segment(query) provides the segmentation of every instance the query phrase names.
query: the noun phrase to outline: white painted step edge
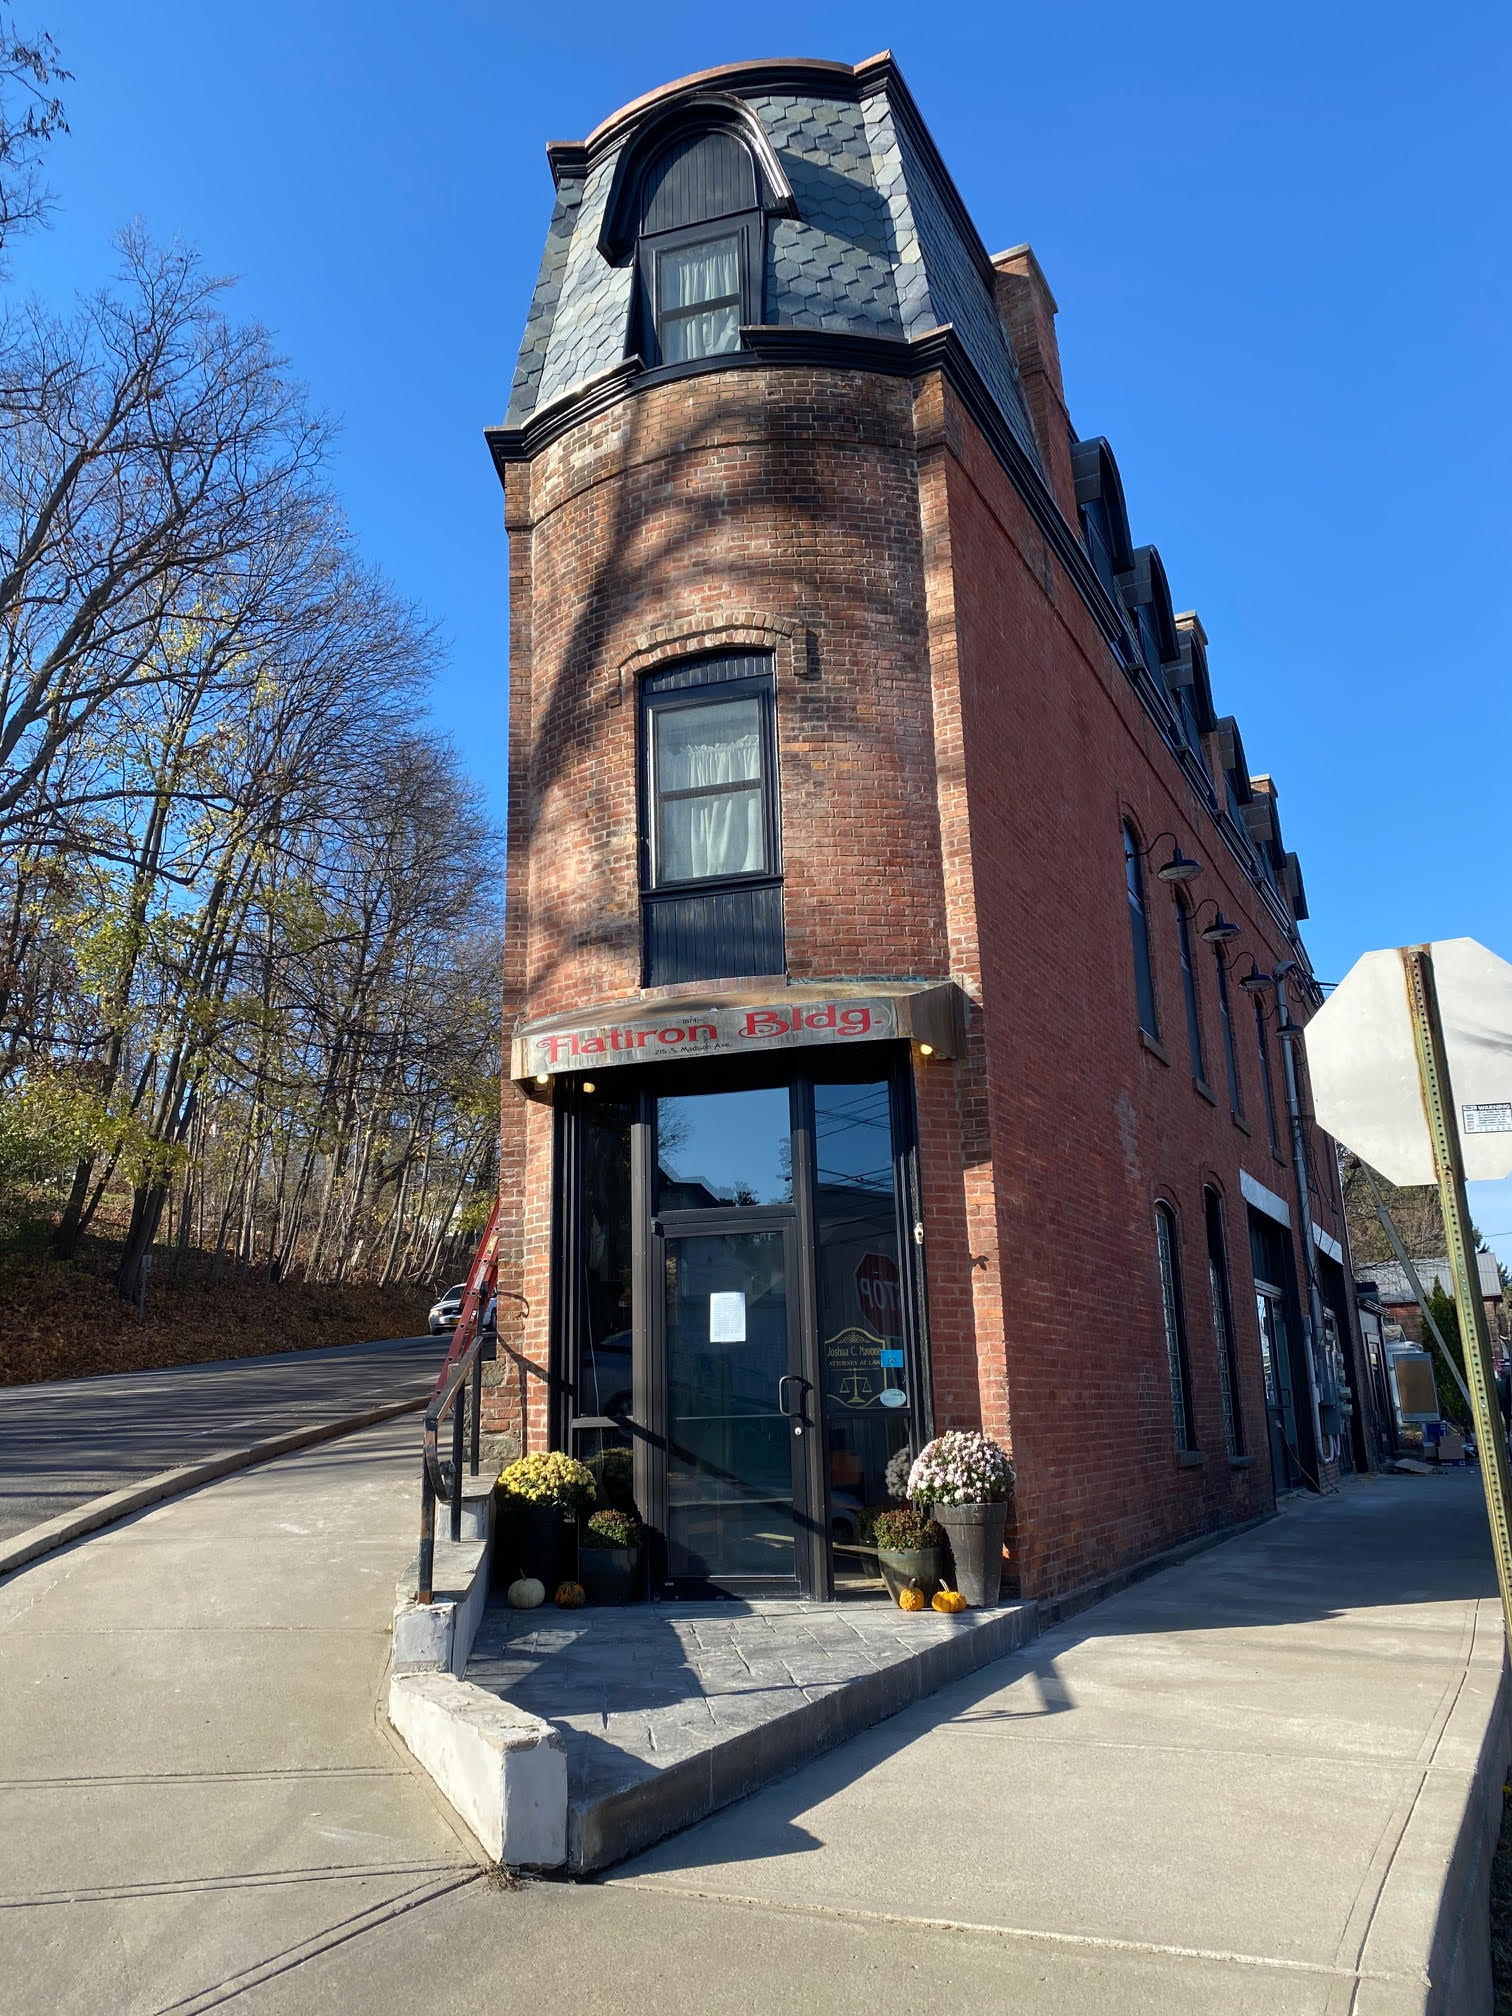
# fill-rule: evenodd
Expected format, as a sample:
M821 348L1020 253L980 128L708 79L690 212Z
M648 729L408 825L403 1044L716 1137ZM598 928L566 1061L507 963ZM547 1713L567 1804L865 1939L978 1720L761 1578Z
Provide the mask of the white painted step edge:
M388 1713L392 1725L494 1862L511 1868L558 1868L566 1861L567 1763L563 1738L550 1724L469 1683L442 1672L395 1672L390 1681Z

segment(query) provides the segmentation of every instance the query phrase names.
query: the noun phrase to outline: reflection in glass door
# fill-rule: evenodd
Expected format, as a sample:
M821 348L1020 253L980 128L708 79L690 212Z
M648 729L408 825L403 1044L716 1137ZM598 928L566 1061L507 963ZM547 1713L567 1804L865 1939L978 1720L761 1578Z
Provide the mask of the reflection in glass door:
M815 1250L823 1407L833 1571L837 1584L871 1581L878 1572L869 1530L874 1512L889 1502L887 1464L911 1442L914 1413L905 1337L905 1300L900 1262L890 1087L886 1080L814 1085Z
M1297 1442L1291 1382L1290 1356L1282 1291L1268 1283L1256 1282L1256 1297L1273 1475L1277 1490L1295 1487L1302 1481L1297 1454Z
M667 1567L670 1580L681 1583L789 1582L798 1587L797 1521L802 1505L806 1381L799 1376L791 1299L791 1228L778 1226L750 1229L731 1225L727 1229L665 1233L661 1241L667 1386L666 1413Z

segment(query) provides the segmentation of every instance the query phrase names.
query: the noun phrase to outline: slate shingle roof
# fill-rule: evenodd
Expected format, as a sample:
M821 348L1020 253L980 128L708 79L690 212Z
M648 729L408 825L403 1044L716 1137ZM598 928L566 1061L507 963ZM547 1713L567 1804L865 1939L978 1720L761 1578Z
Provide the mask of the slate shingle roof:
M773 216L768 229L763 317L769 323L908 340L950 323L997 405L1032 461L1039 461L1012 353L980 262L980 247L968 244L935 163L896 114L884 85L862 97L742 90L773 144L792 188L797 217ZM625 356L634 278L633 259L612 266L598 248L618 150L597 159L582 180L562 180L514 380L506 424L514 428Z

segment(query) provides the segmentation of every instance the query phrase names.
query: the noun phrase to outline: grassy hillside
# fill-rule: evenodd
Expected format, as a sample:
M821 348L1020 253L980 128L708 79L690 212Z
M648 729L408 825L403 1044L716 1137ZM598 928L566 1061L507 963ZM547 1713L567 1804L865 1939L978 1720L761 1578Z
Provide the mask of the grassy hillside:
M423 1333L432 1293L428 1288L287 1284L272 1285L263 1273L242 1277L230 1268L215 1287L207 1285L205 1260L191 1253L182 1278L174 1282L167 1268L153 1268L144 1320L119 1300L112 1282L120 1251L116 1241L84 1241L76 1262L60 1262L34 1237L0 1253L0 1385L142 1369Z

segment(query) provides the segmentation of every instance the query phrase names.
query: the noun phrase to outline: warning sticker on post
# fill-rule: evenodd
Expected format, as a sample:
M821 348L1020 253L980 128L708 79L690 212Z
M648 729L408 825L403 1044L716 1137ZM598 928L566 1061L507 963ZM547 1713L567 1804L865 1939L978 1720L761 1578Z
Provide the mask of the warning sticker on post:
M1467 1134L1476 1134L1512 1132L1512 1102L1465 1105L1462 1109L1463 1131Z
M747 1340L746 1295L739 1291L711 1292L709 1299L709 1342L714 1343L743 1343Z

